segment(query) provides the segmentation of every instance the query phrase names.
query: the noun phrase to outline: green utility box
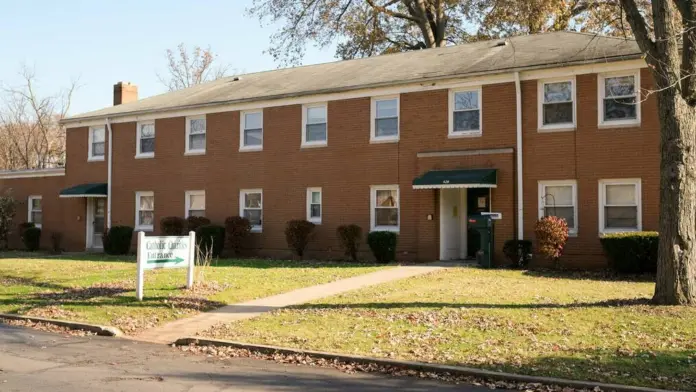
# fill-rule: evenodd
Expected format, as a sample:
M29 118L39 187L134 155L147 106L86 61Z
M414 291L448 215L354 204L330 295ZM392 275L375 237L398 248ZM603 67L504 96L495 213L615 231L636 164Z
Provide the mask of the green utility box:
M483 214L474 214L469 216L468 221L468 225L469 229L475 230L479 233L480 243L480 250L477 252L476 257L478 264L485 268L490 268L494 265L492 264L493 256L494 230L494 220L495 216Z

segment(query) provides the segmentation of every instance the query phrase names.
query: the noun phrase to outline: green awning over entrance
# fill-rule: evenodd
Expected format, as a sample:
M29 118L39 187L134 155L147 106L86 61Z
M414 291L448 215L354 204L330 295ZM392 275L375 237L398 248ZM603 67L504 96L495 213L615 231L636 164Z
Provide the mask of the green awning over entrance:
M413 180L413 189L430 189L453 188L493 188L497 187L497 169L460 169L458 170L436 170L430 171Z
M95 198L100 198L107 197L107 183L89 183L75 186L61 190L59 196L62 198L80 197Z

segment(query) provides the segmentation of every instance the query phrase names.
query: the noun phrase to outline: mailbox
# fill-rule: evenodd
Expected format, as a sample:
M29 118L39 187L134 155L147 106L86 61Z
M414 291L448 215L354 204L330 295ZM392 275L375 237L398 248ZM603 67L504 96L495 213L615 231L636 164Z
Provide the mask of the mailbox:
M494 265L492 264L493 256L494 230L495 215L487 214L473 214L468 217L468 228L478 231L480 240L480 250L477 252L476 257L478 264L485 268L490 268Z

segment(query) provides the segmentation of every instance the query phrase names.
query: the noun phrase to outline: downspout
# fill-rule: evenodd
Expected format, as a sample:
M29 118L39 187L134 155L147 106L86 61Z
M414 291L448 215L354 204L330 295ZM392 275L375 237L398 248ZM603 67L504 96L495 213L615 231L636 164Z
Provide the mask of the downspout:
M523 173L522 140L522 98L520 76L520 72L515 72L514 76L516 92L516 147L517 169L517 220L518 226L517 239L522 240L524 236L523 213L524 209L523 204Z
M108 131L108 150L107 173L107 228L106 226L107 231L111 228L112 214L111 215L112 197L112 153L113 149L112 144L113 139L112 136L112 130L110 120L107 116L106 121L106 127Z

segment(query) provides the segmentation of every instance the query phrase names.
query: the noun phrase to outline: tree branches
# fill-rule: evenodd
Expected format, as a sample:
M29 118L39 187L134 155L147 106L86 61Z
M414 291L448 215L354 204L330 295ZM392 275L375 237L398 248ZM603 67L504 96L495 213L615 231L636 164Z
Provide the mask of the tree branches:
M203 49L197 46L195 46L190 54L182 42L176 50L168 49L166 53L167 63L167 75L157 75L160 82L166 86L171 91L189 87L205 82L219 79L224 76L229 70L229 66L225 65L216 66L214 63L216 57L209 48Z

